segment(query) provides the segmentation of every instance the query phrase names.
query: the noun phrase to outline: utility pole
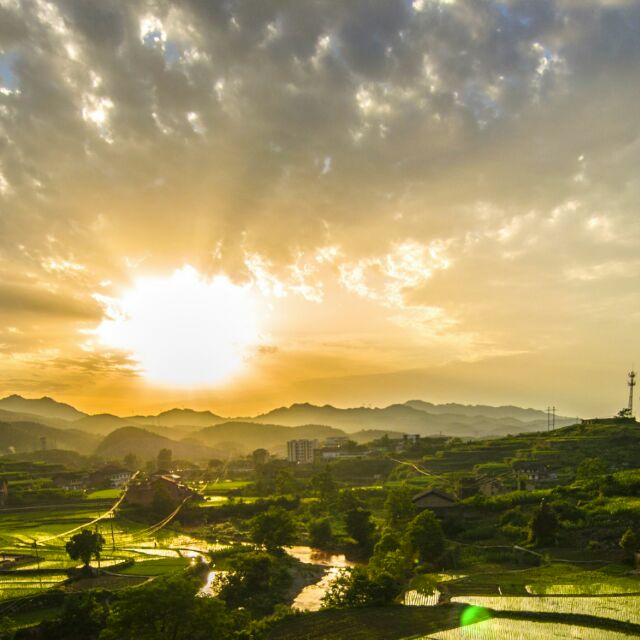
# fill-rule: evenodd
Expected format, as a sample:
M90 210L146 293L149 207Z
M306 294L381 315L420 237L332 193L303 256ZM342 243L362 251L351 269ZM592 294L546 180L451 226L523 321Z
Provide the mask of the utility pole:
M552 430L555 430L556 414L556 409L554 405L552 408Z
M112 541L112 551L115 551L115 541L113 525L113 519L116 513L112 512L110 519L110 526Z
M551 423L551 408L549 405L547 408L547 429L548 433L550 431Z
M98 570L102 569L101 568L100 557L100 552L97 553ZM98 535L99 535L99 525L97 521L96 523L95 530Z

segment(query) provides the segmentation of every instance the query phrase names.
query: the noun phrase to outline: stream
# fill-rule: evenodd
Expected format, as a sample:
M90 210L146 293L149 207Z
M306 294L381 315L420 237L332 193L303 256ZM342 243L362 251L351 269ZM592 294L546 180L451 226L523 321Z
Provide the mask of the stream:
M343 569L356 566L355 562L348 561L344 554L334 554L305 546L295 546L284 549L288 554L300 561L307 564L311 564L325 568L324 573L318 582L304 587L298 594L292 603L292 607L304 611L316 611L320 609L322 604L322 599L330 585Z
M304 587L294 599L292 606L302 611L315 611L320 609L323 597L331 583L342 569L356 566L356 564L348 560L344 554L334 554L305 546L295 546L285 548L286 553L303 563L323 567L324 573L316 583ZM205 585L200 589L200 594L206 596L215 595L212 586L216 576L222 572L214 569L208 573Z

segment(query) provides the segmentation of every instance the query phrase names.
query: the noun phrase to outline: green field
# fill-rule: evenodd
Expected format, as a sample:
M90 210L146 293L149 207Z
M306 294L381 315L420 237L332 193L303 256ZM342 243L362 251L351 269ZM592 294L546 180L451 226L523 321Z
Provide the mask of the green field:
M0 600L31 595L56 587L73 590L101 587L120 588L139 583L143 576L156 576L183 570L189 565L196 552L187 549L208 550L208 545L203 541L175 531L170 527L160 527L130 520L120 512L115 518L108 517L90 525L98 516L107 512L111 502L101 503L94 506L83 504L54 508L15 510L0 515L0 543L2 552L8 555L15 554L26 557L25 561L19 561L11 573L0 574ZM64 545L71 535L83 529L86 525L101 532L105 539L105 544L98 564L103 570L133 559L135 565L115 571L122 577L105 575L98 579L82 580L67 584L68 575L64 571L80 566L78 562L70 560ZM120 493L119 489L96 492L95 501L108 497L117 498Z
M504 611L523 611L539 613L566 614L582 615L586 614L600 618L607 618L624 622L640 625L640 613L637 596L620 595L620 596L601 597L547 596L522 597L512 596L466 596L454 597L452 601L461 603Z
M457 628L464 608L459 605L444 605L436 607L409 607L397 606L350 609L331 609L299 615L285 620L274 628L268 636L269 640L345 640L395 640L427 634L435 633L442 630Z
M213 482L209 483L203 491L204 495L220 495L228 493L228 492L243 489L253 483L246 481L227 481Z
M186 558L178 557L176 558L159 558L136 561L134 565L121 570L118 573L126 575L145 576L155 576L182 570L191 564L191 560Z
M492 619L468 626L424 636L418 640L579 640L627 640L631 637L624 633L590 628L582 626L503 619Z
M87 500L115 500L119 498L122 492L122 489L101 489L103 490L98 490L91 493L86 496Z

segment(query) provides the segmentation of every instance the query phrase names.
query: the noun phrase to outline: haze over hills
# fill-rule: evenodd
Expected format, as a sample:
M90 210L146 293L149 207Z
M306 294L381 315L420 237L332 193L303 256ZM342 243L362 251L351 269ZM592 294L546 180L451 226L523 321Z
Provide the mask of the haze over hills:
M278 408L255 417L225 418L210 411L198 411L182 408L165 411L157 415L122 417L110 414L88 415L72 407L49 398L29 399L14 395L0 400L0 448L32 451L40 448L40 437L47 437L50 445L105 456L118 456L131 452L152 456L161 448L173 448L175 456L201 459L212 456L215 448L247 453L259 446L283 454L287 440L297 438L324 439L329 436L347 436L361 443L385 434L417 433L424 436L437 435L465 437L499 437L504 435L547 430L547 417L545 412L533 409L508 406L465 405L456 403L438 405L419 400L377 408L366 407L338 408L330 405L320 406L304 403ZM556 417L556 427L574 423L575 419Z
M82 418L88 415L67 404L58 402L49 397L44 397L37 399L27 399L17 394L13 394L4 398L0 399L0 409L20 413L25 413L50 418L56 418L70 421Z
M425 409L414 400L409 404L397 404L382 408L371 408L365 407L342 409L327 405L321 407L305 403L279 408L253 418L246 418L242 421L248 421L295 426L303 424L322 424L341 428L348 432L364 429L381 429L431 435L437 434L468 437L495 436L546 429L546 414L541 411L513 407L515 415L509 415L509 407L465 407L465 405L446 405L454 409L464 408L464 411L446 413L442 411L432 412L428 411L429 403L423 403ZM561 426L572 423L575 419L556 417L556 425ZM482 410L499 415L483 415ZM525 420L518 417L524 415L530 419Z
M174 459L204 460L210 458L221 456L225 453L207 446L198 441L178 441L167 438L138 427L124 427L112 432L102 440L95 450L95 454L106 459L121 459L129 453L133 453L144 460L154 458L162 448L171 449Z
M230 418L225 418L215 414L210 411L197 411L190 409L181 409L175 408L161 413L157 415L141 416L132 416L126 419L128 422L142 425L146 425L172 427L205 427L225 422Z
M537 409L529 408L523 408L511 405L496 406L482 405L468 405L457 403L452 403L436 404L420 400L411 400L404 403L407 406L433 414L453 414L469 416L478 416L502 418L516 418L526 422L533 421L546 420L546 412Z
M100 441L99 437L74 428L60 429L48 426L36 421L20 421L16 422L0 422L0 451L7 452L11 449L21 453L36 451L43 448L42 438L46 439L45 443L46 448L57 449L67 449L87 454L92 453Z

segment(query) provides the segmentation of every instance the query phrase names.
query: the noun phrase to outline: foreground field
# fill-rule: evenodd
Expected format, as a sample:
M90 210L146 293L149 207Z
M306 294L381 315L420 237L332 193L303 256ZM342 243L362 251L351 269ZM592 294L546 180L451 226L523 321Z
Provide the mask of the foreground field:
M275 628L269 636L269 640L343 640L393 640L457 628L460 623L460 618L465 607L460 605L444 605L436 607L405 607L399 606L352 609L334 609L305 614L286 620Z
M491 619L467 626L440 632L423 637L419 640L553 640L627 640L631 637L625 633L596 629L580 626L555 623L546 623L501 619Z

